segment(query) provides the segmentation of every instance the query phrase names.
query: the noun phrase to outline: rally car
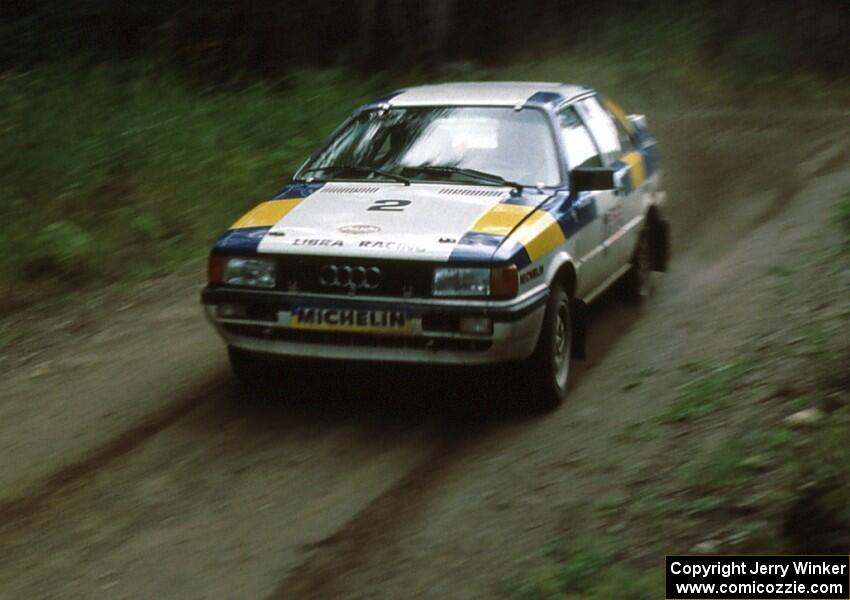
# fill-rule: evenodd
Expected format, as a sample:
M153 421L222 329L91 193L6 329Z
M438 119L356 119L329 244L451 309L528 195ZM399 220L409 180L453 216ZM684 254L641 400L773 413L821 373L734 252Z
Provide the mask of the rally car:
M617 105L590 88L556 83L489 82L431 85L400 90L360 107L298 171L282 191L241 217L216 242L209 257L208 284L201 294L207 315L227 345L235 374L249 381L261 376L269 358L389 361L459 365L512 362L530 386L527 400L544 409L558 404L566 395L571 357L583 357L585 306L619 278L636 299L648 294L651 272L666 269L668 242L658 151L642 115L626 115Z

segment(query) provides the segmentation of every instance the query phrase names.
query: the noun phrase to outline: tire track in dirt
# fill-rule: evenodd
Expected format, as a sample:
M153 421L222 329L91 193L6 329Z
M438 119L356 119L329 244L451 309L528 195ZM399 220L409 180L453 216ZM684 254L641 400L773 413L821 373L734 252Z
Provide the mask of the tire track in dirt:
M331 535L311 545L305 558L293 569L288 572L267 599L343 597L347 591L346 579L361 567L373 562L376 554L404 538L431 504L430 500L441 493L443 481L454 473L454 466L476 453L480 446L509 440L541 422L541 418L529 418L521 409L523 390L513 385L510 390L509 399L504 397L504 387L491 381L480 385L490 393L491 405L457 415L449 421L442 420L445 429L428 455L415 465L384 493L378 495ZM624 299L618 285L600 297L590 310L589 317L595 340L586 360L576 364L572 376L571 387L576 388L604 358L617 342L639 319L639 308ZM511 384L502 373L493 375L506 386Z
M224 378L205 382L202 387L152 413L140 423L116 435L100 445L90 450L74 461L61 467L41 480L33 484L23 493L15 497L4 500L0 505L0 528L6 529L23 526L52 500L63 494L67 494L80 487L95 474L118 459L138 448L157 434L194 410L209 398L210 394L221 388Z
M463 438L457 436L440 444L427 459L407 473L399 482L386 492L373 500L338 531L313 545L307 558L283 580L267 598L272 599L301 598L325 598L338 597L344 590L342 583L346 575L355 571L370 560L370 551L389 544L403 533L403 524L416 522L412 517L427 504L427 496L438 493L437 482L448 469L454 459L462 455L464 449L478 437L467 432Z

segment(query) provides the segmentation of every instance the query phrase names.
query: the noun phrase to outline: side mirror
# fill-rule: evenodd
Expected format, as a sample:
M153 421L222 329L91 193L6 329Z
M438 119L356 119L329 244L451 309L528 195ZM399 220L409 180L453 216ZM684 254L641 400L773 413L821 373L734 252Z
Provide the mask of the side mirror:
M642 131L646 131L648 127L646 116L641 114L631 114L627 116L627 119L632 126L636 129Z
M571 190L574 192L607 190L615 189L615 169L608 167L581 167L572 170L570 174L571 180Z

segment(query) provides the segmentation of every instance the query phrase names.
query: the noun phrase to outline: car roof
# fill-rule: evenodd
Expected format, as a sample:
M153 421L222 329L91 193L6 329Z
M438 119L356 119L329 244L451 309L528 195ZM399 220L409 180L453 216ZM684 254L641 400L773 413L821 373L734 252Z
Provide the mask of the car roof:
M507 81L509 82L470 82L427 85L404 89L379 99L370 104L387 104L391 106L423 106L456 105L481 106L513 106L531 104L556 104L592 90L583 86L551 82Z

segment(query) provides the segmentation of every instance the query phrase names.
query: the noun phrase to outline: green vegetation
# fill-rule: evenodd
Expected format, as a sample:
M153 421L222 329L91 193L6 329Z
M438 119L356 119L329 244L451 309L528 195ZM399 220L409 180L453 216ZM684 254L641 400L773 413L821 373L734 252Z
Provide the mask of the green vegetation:
M700 460L686 465L685 476L690 485L705 488L714 489L731 487L743 481L746 473L743 463L745 455L739 445L733 442L716 449Z
M595 539L573 544L570 549L564 549L560 543L553 544L540 562L533 565L507 582L507 596L519 600L550 600L570 598L582 598L586 600L606 600L613 598L628 600L647 600L660 597L662 593L662 582L659 576L648 575L618 562L614 550L616 546L612 541Z
M197 270L212 240L243 211L278 190L319 141L357 105L372 96L374 83L361 83L331 71L297 74L276 87L256 84L244 90L207 92L188 87L172 76L146 72L143 64L103 66L89 71L61 64L0 78L0 179L3 200L0 227L0 287L19 290L30 284L48 281L58 285L164 274L190 259Z
M706 416L720 408L730 393L745 374L752 369L752 363L747 359L740 359L736 361L725 364L702 373L698 371L699 367L694 365L687 365L686 369L696 376L681 387L679 396L663 417L668 421L685 421Z

